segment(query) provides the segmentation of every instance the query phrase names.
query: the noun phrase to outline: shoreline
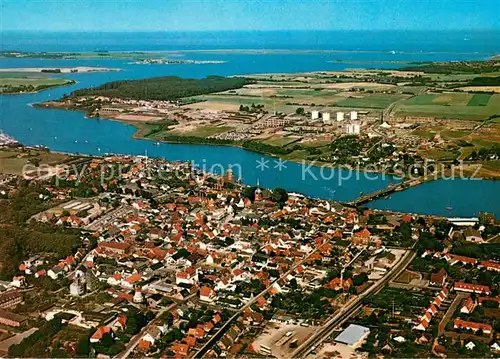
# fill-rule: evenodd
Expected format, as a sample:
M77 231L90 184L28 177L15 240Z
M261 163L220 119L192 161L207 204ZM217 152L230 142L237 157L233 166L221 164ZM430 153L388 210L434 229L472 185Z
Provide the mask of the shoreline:
M442 219L455 218L472 218L465 216L446 216L433 213L405 212L404 211L387 209L366 207L370 203L384 198L380 198L370 201L365 204L357 206L357 207L361 208L365 207L368 208L372 211L385 214L398 214L403 215L408 214L418 216ZM87 158L103 158L111 156L136 156L131 154L120 153L92 154L88 154L76 152L58 151L47 148L40 148L36 146L21 146L25 149L33 149L42 151L46 151L57 154ZM348 204L348 201L341 201L330 198L326 198L310 196L294 191L293 193L315 200L322 200L337 203L347 207L356 208L356 207ZM168 162L177 163L184 162L180 160L172 160L166 159ZM245 187L251 187L251 185L242 183L241 185ZM425 183L435 181L435 179L421 183ZM409 189L407 187L403 190ZM357 197L352 200L358 199ZM439 181L442 178L438 178Z
M278 156L271 153L261 152L245 148L241 144L235 143L227 144L196 142L171 141L149 138L144 136L141 131L145 128L142 122L130 121L117 119L110 117L102 117L97 118L88 116L88 111L76 109L70 109L62 107L48 106L43 103L35 103L30 106L43 109L54 109L68 111L75 111L84 114L84 117L88 119L94 119L114 121L126 125L134 127L135 131L131 137L132 139L169 144L208 146L233 147L253 153L259 154L274 158L281 158ZM325 167L338 170L353 171L383 175L399 181L404 181L404 177L400 177L395 174L389 174L379 171L360 168L359 169L343 166L335 165L323 162L315 162L303 159L303 160L286 159L285 157L284 162L293 162L299 164L310 164L314 167L323 168ZM470 179L496 181L500 181L500 173L498 177L466 177L466 179ZM458 178L456 175L452 178Z
M49 86L44 88L32 91L22 92L6 92L0 93L0 95L7 95L12 96L30 94L36 94L44 91L47 90L55 88L70 86L77 84L79 83L75 80L71 80L74 82L69 82L64 84L56 85ZM33 107L33 104L29 104Z

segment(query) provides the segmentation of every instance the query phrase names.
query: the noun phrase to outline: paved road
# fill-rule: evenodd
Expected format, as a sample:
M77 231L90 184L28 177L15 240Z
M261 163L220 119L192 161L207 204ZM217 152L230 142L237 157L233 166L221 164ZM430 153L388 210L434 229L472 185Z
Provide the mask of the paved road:
M308 354L312 346L317 346L333 333L336 327L342 324L354 314L362 305L363 299L372 293L376 293L382 289L385 285L388 282L399 275L413 259L416 254L413 250L407 252L397 265L392 268L384 277L374 284L366 291L351 301L328 321L324 326L297 348L291 356L293 358L300 358Z
M172 304L168 307L163 309L158 312L155 318L144 327L143 327L141 331L133 337L131 339L128 343L125 348L121 353L114 357L116 359L125 359L129 357L129 356L137 346L143 337L148 331L151 328L155 325L162 325L160 317L165 313L171 310L177 306L177 305L185 302L192 298L192 297L197 295L197 293L193 293L180 302L176 302Z
M315 253L319 249L315 249L296 264L288 271L279 278L274 281L265 289L251 300L244 306L235 314L220 328L218 332L213 335L210 339L194 356L194 358L202 358L209 349L213 347L231 326L234 320L236 320L244 310L248 308L257 301L257 299L263 296L271 289L274 284L283 279L293 272L298 266L304 263L311 255Z
M459 306L462 302L463 301L471 295L468 293L459 292L443 317L438 326L438 336L441 336L444 332L447 324L452 318L455 312Z

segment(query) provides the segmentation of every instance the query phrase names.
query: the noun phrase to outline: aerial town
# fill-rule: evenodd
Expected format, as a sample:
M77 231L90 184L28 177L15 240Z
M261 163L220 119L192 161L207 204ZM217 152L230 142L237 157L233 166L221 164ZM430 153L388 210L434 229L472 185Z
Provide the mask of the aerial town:
M51 163L65 164L66 171L2 175L0 220L2 225L0 300L0 351L8 357L149 357L286 358L431 357L463 356L498 357L500 350L500 282L499 221L489 212L468 220L384 212L332 201L311 199L285 190L242 185L230 169L222 175L205 173L186 162L174 162L143 156L75 156L53 154ZM3 153L19 160L48 154L47 150L24 147L3 149Z

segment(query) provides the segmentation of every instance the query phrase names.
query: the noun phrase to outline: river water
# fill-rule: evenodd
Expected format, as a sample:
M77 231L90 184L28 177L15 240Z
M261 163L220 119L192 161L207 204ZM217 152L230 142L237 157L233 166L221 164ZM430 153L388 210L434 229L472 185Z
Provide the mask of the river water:
M500 52L500 33L441 33L433 35L433 41L423 34L379 33L314 33L269 33L253 35L246 33L216 34L209 36L197 33L183 34L67 34L3 33L3 48L28 51L69 51L120 50L137 51L182 50L174 55L181 59L200 60L223 60L224 64L133 65L127 60L72 60L0 59L0 68L97 66L121 68L121 72L74 74L60 75L76 80L78 84L48 90L34 94L0 96L0 128L26 145L44 145L55 151L91 154L115 153L128 154L143 154L175 160L190 160L205 169L219 173L232 165L235 173L241 176L244 183L253 184L259 179L262 186L271 188L280 187L314 197L345 201L397 182L396 178L339 170L324 169L287 161L283 166L278 166L277 159L232 147L172 144L155 145L149 141L132 138L135 128L115 121L88 119L81 113L61 110L32 108L30 104L58 98L74 89L88 87L119 79L134 79L168 75L195 78L216 75L338 70L360 67L394 67L394 64L373 64L372 61L431 61L483 59ZM481 211L500 212L500 181L441 180L422 185L372 203L370 207L416 213L458 216L472 216ZM250 48L341 50L333 52L324 51L248 53L234 50ZM233 49L231 52L213 52L212 49ZM201 49L206 52L190 52L194 49ZM331 63L338 59L343 63Z

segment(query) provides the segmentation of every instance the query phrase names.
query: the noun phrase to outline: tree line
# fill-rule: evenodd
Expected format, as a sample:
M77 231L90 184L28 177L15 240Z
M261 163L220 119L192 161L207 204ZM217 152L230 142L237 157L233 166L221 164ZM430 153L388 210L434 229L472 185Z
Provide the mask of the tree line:
M77 90L72 92L69 96L104 96L140 100L175 100L187 97L225 91L240 88L255 81L246 78L238 77L232 77L210 76L206 78L198 79L185 79L174 76L167 76L136 80L125 80L109 82L97 87Z

